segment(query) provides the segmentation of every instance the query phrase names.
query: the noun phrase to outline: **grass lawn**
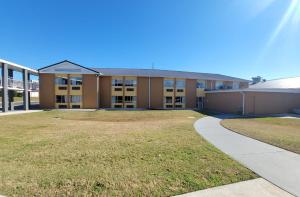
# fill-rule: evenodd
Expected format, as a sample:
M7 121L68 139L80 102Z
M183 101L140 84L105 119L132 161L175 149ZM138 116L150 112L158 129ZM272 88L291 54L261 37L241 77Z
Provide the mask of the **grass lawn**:
M14 97L14 102L23 102L23 97ZM33 102L38 102L39 100L39 98L37 97L30 97L30 101Z
M300 154L300 119L274 118L250 118L248 119L231 119L223 120L221 123L223 126L239 133L265 142Z
M7 195L36 196L71 195L136 196L169 196L250 179L257 177L253 173L228 157L207 142L194 131L193 122L203 115L192 111L102 111L92 112L51 111L46 112L0 117L0 194Z

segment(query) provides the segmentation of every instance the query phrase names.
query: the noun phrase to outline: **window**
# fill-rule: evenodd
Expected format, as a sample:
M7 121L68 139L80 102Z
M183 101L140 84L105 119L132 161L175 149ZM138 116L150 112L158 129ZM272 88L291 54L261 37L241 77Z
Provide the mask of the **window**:
M185 101L185 97L175 97L175 103L184 103Z
M115 103L123 103L123 96L113 96L112 98L112 102Z
M165 97L165 103L173 103L173 98L171 97Z
M56 77L55 80L55 84L58 85L68 85L68 78L66 77Z
M122 108L122 105L114 105L114 108Z
M177 92L184 92L184 89L177 89Z
M59 86L58 89L61 90L67 90L67 87L65 86Z
M239 89L239 82L233 82L233 89Z
M215 88L218 89L223 89L224 87L224 85L222 81L216 81L215 84Z
M203 80L197 80L197 88L201 89L205 89L205 81Z
M72 105L72 108L76 109L80 109L81 108L80 105Z
M76 77L70 77L70 85L82 85L82 77L80 76Z
M136 101L136 97L134 96L125 96L125 102L127 103L131 103Z
M112 82L112 86L123 86L123 80L119 79L113 79Z
M176 88L185 88L185 80L176 80Z
M134 108L134 105L127 105L126 108Z
M134 91L134 88L127 88L126 91Z
M76 95L72 95L71 97L70 95L70 102L73 103L80 103L81 101L81 96Z
M197 97L196 107L199 109L202 109L203 107L203 97Z
M65 95L56 95L56 103L67 103L67 96Z
M118 91L122 91L122 88L116 88L113 90Z
M167 92L173 92L173 89L166 89Z
M135 80L125 80L125 86L130 86L135 87L137 83L137 81Z
M58 108L61 109L66 109L67 107L67 105L59 105Z
M174 80L164 80L164 87L174 87Z
M82 88L78 86L74 86L76 87L72 87L72 90L80 90Z
M173 105L166 105L166 108L173 108Z
M175 108L182 108L184 106L180 105L175 105Z

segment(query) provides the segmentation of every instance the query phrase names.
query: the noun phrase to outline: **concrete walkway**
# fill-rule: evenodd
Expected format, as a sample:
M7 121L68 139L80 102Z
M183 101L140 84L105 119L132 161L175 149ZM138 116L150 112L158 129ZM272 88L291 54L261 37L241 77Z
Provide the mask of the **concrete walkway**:
M260 196L267 197L292 197L292 195L285 191L279 188L262 178L258 178L252 180L240 182L232 184L216 187L198 191L185 194L177 196L178 197L232 197L256 197Z
M296 196L300 196L300 155L276 147L241 135L228 130L220 125L220 121L228 116L219 116L218 118L214 117L205 117L195 122L194 126L198 133L215 146L259 175L272 183Z
M33 113L37 112L41 112L44 110L14 110L16 111L11 111L3 113L4 112L0 112L0 116L16 115L21 114Z

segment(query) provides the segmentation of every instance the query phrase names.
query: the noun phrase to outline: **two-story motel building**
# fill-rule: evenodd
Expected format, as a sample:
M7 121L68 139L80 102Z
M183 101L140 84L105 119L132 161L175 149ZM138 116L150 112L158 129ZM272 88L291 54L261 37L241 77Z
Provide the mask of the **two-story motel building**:
M175 71L151 69L128 69L106 68L88 68L66 60L40 69L39 68L40 91L40 102L41 108L82 108L86 109L105 108L128 108L151 109L183 109L187 108L191 109L198 108L202 108L205 91L224 89L240 89L248 87L248 80L215 74Z

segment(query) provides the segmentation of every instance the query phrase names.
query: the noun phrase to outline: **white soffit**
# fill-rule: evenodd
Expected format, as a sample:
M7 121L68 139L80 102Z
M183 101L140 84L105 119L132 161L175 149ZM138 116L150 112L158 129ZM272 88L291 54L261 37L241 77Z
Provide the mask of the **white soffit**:
M44 73L61 74L98 74L98 72L92 70L78 65L74 64L70 62L63 62L50 66L46 67L39 70L39 73Z

